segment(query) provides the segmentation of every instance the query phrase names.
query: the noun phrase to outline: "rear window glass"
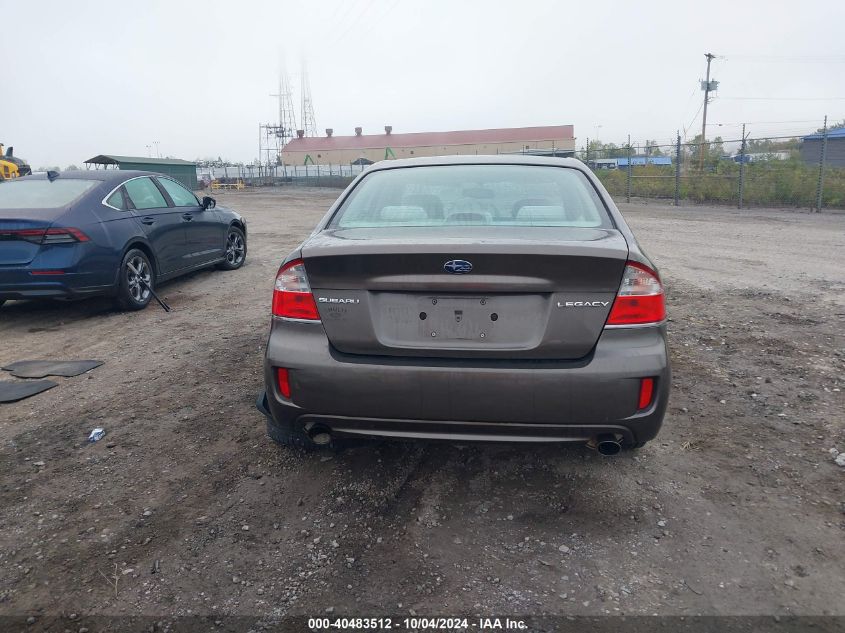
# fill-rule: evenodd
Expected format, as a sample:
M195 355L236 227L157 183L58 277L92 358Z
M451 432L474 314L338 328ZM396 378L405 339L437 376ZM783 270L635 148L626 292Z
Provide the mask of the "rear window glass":
M335 228L473 225L610 228L612 224L598 195L584 174L577 169L545 166L507 165L453 165L403 168L376 171L365 177L335 214L329 226Z
M120 188L112 194L106 201L109 205L117 209L125 210L125 204L123 195L122 188Z
M46 179L22 180L16 180L0 184L0 209L32 209L55 208L67 206L100 183L96 180L64 179L60 177L52 182Z

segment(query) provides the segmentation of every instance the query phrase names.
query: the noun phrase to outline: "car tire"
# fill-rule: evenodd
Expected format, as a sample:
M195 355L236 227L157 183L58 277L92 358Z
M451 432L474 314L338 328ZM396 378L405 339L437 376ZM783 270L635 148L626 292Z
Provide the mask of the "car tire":
M6 301L7 300L1 299L0 300L0 307L2 307Z
M119 308L126 311L134 311L144 309L150 303L152 296L150 288L154 288L155 282L154 270L147 254L139 249L130 249L123 258L120 266L116 302ZM131 268L130 264L140 275L150 287L146 289Z
M308 452L314 451L319 448L308 436L302 429L293 429L290 425L279 424L267 417L267 432L271 439L281 445L292 448L296 448Z
M222 270L235 270L239 268L244 264L247 252L247 244L244 232L236 226L232 226L227 230L224 260L217 267Z

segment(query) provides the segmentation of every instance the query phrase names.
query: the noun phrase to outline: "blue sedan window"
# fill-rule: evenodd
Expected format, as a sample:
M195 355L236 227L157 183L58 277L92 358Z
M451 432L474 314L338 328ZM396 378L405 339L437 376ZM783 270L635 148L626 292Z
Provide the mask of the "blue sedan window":
M0 187L0 209L36 209L57 208L67 206L100 183L100 181L92 180L58 178L52 182L46 179L16 180L5 183Z
M107 204L117 209L124 210L126 209L123 196L122 192L119 188L106 200Z
M157 208L165 208L168 206L162 194L150 178L146 177L132 179L126 182L124 187L135 208L139 210Z
M158 178L159 182L167 192L176 207L185 207L190 206L195 207L199 205L198 201L194 195L180 184L167 178Z

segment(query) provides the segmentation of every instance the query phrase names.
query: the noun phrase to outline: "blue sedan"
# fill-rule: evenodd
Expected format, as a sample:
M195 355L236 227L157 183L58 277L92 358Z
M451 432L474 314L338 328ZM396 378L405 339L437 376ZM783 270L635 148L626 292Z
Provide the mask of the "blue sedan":
M94 296L113 296L121 309L136 310L146 307L160 282L204 267L215 266L224 270L234 270L243 266L247 251L247 228L245 219L233 210L218 207L211 197L200 199L178 182L164 175L138 171L102 170L40 173L0 184L0 306L7 300L39 298L73 299Z

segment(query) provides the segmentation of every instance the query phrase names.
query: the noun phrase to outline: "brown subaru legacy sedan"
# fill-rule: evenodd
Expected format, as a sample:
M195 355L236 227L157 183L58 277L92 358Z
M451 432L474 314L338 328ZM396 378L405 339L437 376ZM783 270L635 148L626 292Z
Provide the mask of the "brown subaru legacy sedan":
M281 444L307 448L361 436L524 442L583 442L608 455L645 444L659 433L671 385L666 340L664 290L658 272L643 251L605 189L585 165L573 159L512 156L468 156L385 161L370 167L345 190L309 237L283 261L275 281L270 332L264 364L265 387L257 406L266 415L269 435Z

